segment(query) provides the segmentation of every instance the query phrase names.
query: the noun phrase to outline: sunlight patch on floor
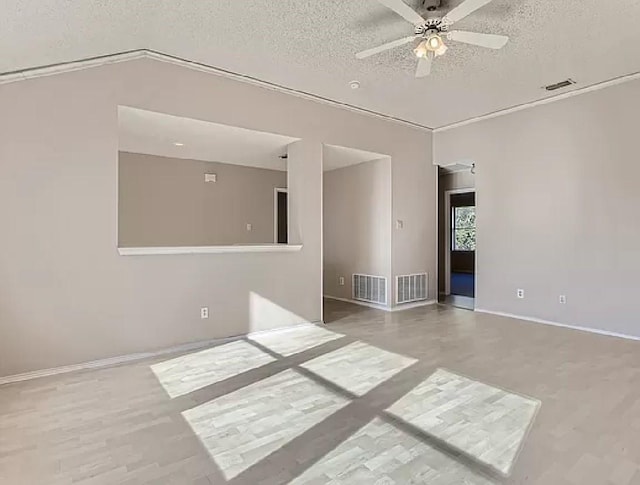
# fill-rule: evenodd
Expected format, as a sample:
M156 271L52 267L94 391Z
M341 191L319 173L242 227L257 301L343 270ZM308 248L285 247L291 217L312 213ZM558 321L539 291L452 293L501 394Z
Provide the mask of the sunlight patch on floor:
M447 371L439 368L435 373L416 387L387 409L389 413L445 443L453 449L459 451L504 475L508 475L523 441L539 407L539 401L511 393Z
M285 327L309 322L309 320L287 308L281 306L272 300L252 291L249 294L249 324L248 333L270 329L277 323L277 326Z
M226 479L232 479L349 403L349 400L339 396L293 370L287 370L273 376L201 405L183 412L184 417L206 448Z
M375 484L394 485L413 483L422 483L432 485L493 485L497 483L470 469L458 461L379 418L374 419L290 483L290 485L332 484L339 485L371 485Z
M237 341L188 354L152 365L151 368L155 375L171 398L177 397L197 390L275 361L276 359L252 345L244 341Z
M362 342L355 342L346 346L313 359L300 366L354 394L360 396L366 393L417 361L412 358L386 351Z
M305 351L330 341L342 338L344 335L327 330L317 325L309 324L275 330L267 332L261 332L248 335L249 339L283 356L288 356Z

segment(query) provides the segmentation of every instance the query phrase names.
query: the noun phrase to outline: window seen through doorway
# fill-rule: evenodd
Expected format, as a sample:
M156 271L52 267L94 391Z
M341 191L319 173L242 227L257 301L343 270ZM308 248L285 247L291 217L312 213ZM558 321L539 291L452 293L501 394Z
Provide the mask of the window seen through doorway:
M475 251L476 247L475 211L475 206L452 207L452 250L457 251Z

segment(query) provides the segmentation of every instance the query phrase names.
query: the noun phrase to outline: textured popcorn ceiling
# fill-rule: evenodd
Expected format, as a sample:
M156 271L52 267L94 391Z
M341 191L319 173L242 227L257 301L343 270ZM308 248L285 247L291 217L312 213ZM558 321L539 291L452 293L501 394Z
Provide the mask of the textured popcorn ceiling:
M575 88L640 71L640 2L636 0L496 0L457 24L455 28L510 35L511 41L503 50L495 51L451 42L448 53L435 61L431 77L420 79L413 78L415 64L410 45L364 60L355 60L356 52L412 33L412 26L374 0L213 0L205 1L183 0L1 0L0 5L0 73L133 49L150 49L243 74L427 126L437 127L549 96L540 86L570 77L578 82ZM360 80L361 88L353 92L347 84L352 80ZM460 0L445 0L443 12L458 4ZM411 6L418 7L420 0L406 0Z

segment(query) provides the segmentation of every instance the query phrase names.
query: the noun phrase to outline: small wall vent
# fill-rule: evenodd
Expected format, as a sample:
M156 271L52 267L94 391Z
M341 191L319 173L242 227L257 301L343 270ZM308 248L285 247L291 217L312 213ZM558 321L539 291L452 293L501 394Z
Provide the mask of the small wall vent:
M573 79L567 79L560 82L553 84L548 85L544 87L545 90L550 91L554 91L560 89L565 88L576 83Z
M420 274L398 275L396 278L396 298L398 304L413 302L417 301L426 300L428 295L428 277L427 273L418 273Z
M385 305L387 304L387 279L383 277L361 274L352 274L352 291L353 299L356 300Z

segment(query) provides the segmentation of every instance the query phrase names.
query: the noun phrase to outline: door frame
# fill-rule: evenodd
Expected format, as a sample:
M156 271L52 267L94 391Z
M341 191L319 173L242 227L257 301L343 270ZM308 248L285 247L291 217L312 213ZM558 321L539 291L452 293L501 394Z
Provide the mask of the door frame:
M274 190L274 236L273 240L274 244L278 244L278 201L278 193L288 193L288 189L284 188L276 187ZM289 227L289 212L287 207L287 232ZM287 238L288 240L288 233Z
M451 236L452 229L451 224L452 224L451 217L451 195L466 193L476 193L476 188L463 188L459 189L453 189L444 191L445 215L445 295L448 296L451 294ZM477 221L476 223L476 238L477 236ZM477 267L477 254L475 258Z

